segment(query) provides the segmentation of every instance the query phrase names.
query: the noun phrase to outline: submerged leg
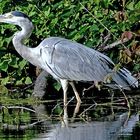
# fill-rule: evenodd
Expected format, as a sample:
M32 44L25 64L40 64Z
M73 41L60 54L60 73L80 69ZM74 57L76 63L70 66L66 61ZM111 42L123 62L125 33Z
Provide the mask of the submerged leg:
M79 95L73 82L70 82L70 86L71 85L76 97L77 101L77 102L74 112L73 117L74 119L76 115L79 111L79 109L81 104L81 100Z
M62 86L63 92L63 94L64 98L63 96L64 108L64 114L63 119L62 126L67 126L68 124L68 120L67 107L67 95L68 85L68 81L66 80L60 80Z

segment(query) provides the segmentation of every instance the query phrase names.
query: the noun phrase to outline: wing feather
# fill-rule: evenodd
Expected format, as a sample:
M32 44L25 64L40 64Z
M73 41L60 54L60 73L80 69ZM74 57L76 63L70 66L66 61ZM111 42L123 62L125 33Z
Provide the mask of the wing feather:
M112 72L112 68L114 67L114 63L108 57L93 49L88 48L81 44L65 39L60 38L59 41L56 42L52 45L44 47L42 51L43 55L48 55L48 57L46 57L45 63L49 66L52 71L58 78L71 80L80 81L102 81L107 74Z

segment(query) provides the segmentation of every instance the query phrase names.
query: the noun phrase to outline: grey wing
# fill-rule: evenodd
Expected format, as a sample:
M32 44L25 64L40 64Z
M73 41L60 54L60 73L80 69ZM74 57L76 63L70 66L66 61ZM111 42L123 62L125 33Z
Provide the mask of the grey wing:
M102 81L107 74L111 72L114 65L112 61L106 56L97 51L94 50L84 46L84 45L65 39L60 39L59 41L55 42L55 44L43 48L42 53L43 51L44 55L49 55L45 61L45 62L47 65L51 70L53 74L51 75L55 74L57 78L61 79L65 79L79 81Z

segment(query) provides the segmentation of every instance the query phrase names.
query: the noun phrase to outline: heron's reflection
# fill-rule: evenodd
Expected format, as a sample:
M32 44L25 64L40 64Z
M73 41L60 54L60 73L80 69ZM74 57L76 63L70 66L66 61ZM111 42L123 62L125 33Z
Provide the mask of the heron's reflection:
M114 117L116 118L109 121L102 121L84 122L71 123L70 122L69 127L61 127L61 123L59 122L56 124L51 124L50 122L49 127L48 126L48 124L44 123L45 126L43 127L46 127L46 132L38 134L36 138L33 139L36 140L116 140L122 135L120 134L125 134L132 133L133 128L135 125L138 120L139 122L139 115L132 115L127 123L126 122L128 116L128 112L118 115ZM44 114L46 113L46 109L44 105L41 104L41 105L35 107L35 112L36 110L37 115L41 120L42 118L42 117L40 118L40 114ZM48 130L47 128L48 127Z

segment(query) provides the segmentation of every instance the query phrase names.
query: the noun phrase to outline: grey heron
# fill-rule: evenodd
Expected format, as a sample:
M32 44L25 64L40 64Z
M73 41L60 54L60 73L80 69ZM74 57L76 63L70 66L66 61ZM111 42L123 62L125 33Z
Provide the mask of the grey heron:
M34 65L39 67L46 71L56 79L59 80L62 86L64 97L64 109L65 107L64 114L66 114L63 119L67 119L67 114L65 110L67 111L67 96L68 84L71 85L76 97L77 101L77 106L75 109L75 113L77 113L81 104L81 100L79 95L74 85L74 81L97 81L95 82L101 81L105 82L105 78L107 75L111 75L113 84L111 86L113 89L117 85L127 90L132 88L138 87L138 83L136 79L131 74L127 69L123 68L118 70L114 72L114 67L115 65L110 58L96 50L87 47L79 43L66 39L59 37L50 37L45 39L36 47L33 48L25 46L24 41L29 38L31 34L33 29L33 25L31 21L26 14L19 11L14 11L0 15L0 22L13 24L21 27L21 30L15 33L12 40L15 48L20 55Z

